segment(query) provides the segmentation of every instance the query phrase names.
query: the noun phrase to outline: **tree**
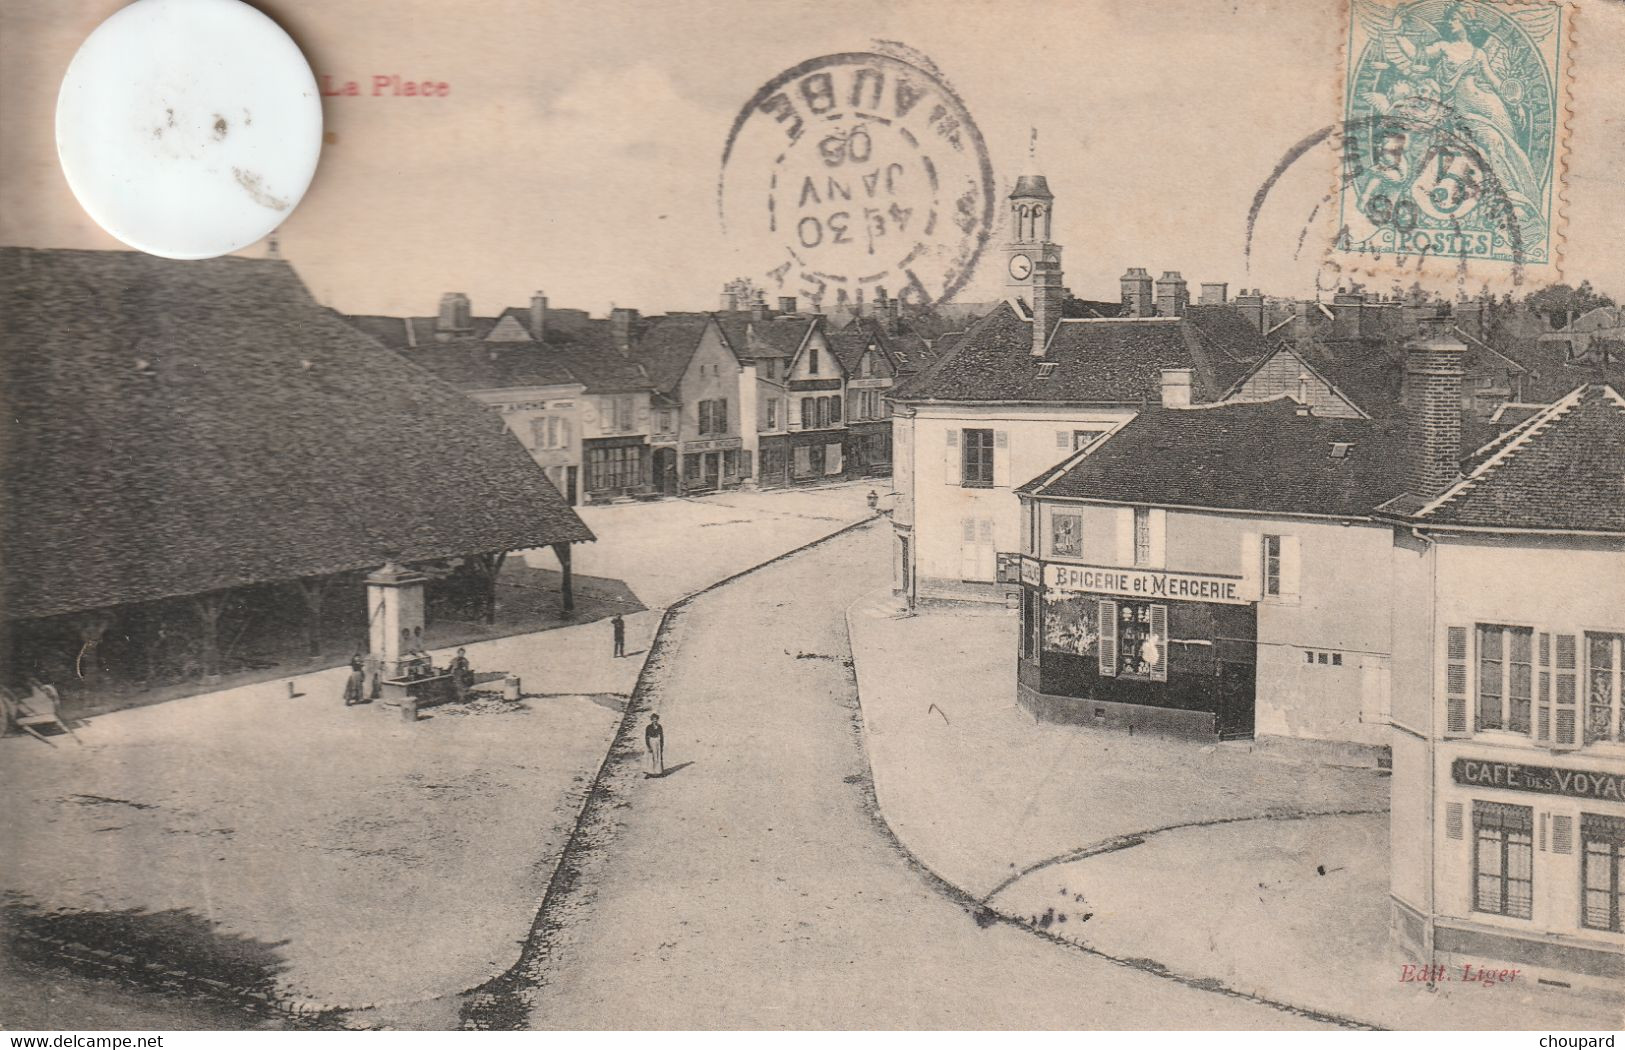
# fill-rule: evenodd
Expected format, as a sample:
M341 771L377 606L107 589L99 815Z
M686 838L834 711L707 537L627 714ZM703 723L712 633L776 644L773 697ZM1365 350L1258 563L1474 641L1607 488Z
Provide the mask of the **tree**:
M1577 317L1597 307L1610 307L1616 305L1612 298L1597 292L1588 280L1583 280L1577 289L1565 283L1559 283L1532 293L1525 298L1525 307L1532 313L1548 321L1556 327L1567 324L1571 315Z

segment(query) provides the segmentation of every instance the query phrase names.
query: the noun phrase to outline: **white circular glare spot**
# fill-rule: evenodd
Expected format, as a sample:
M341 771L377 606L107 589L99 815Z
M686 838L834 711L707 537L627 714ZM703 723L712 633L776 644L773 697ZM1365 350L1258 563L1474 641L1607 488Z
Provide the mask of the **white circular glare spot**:
M293 40L268 17L239 0L139 0L109 17L84 42L67 69L58 99L56 129L59 157L69 185L85 211L114 237L142 251L171 258L198 259L218 256L254 243L284 222L310 185L322 145L321 99L311 69Z

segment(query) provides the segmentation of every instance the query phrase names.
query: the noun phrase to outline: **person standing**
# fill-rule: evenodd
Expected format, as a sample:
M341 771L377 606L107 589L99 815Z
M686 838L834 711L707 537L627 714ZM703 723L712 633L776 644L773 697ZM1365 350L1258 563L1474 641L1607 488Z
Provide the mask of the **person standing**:
M365 678L364 673L364 662L359 650L352 655L350 663L350 668L343 695L345 705L350 706L364 702L363 695Z
M625 622L621 614L617 613L611 619L613 635L614 657L620 658L625 656Z
M645 731L646 748L648 753L648 768L645 773L646 778L664 776L663 739L663 730L658 714L651 714L649 723Z
M457 701L462 702L466 701L467 695L472 686L474 679L471 664L466 655L466 650L459 648L451 664L449 669Z

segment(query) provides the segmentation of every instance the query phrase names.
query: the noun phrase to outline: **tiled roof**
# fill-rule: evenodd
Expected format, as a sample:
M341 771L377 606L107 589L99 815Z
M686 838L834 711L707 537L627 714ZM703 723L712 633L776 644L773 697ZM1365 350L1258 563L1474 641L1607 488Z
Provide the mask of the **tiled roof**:
M585 384L556 354L539 351L533 343L513 344L494 344L472 339L461 339L450 342L397 351L404 357L450 384L464 390L480 390Z
M707 315L698 317L668 317L652 326L632 348L632 358L642 366L657 391L669 395L674 392L687 369L711 318Z
M1577 388L1517 428L1515 434L1479 461L1462 481L1412 515L1421 523L1485 528L1536 529L1625 534L1625 399L1611 386L1592 384Z
M1295 402L1280 400L1189 409L1153 408L1139 414L1102 444L1031 481L1018 491L1035 495L1091 499L1107 502L1360 517L1404 489L1403 431L1396 423L1300 414ZM1347 446L1343 457L1333 455L1337 446Z
M579 383L587 393L627 393L652 389L652 384L635 362L616 350L608 320L590 318L585 311L552 308L548 310L543 343L538 347L531 334L529 309L510 307L494 318L474 318L475 330L484 334L459 336L443 342L435 337L435 318L389 318L373 316L350 316L343 319L464 391ZM408 344L405 326L413 326L415 343Z
M893 396L908 400L1003 401L1130 404L1160 401L1162 369L1193 368L1193 389L1199 401L1215 397L1255 360L1239 360L1229 342L1216 340L1194 319L1063 320L1054 328L1044 358L1031 355L1031 325L1007 302L972 326L938 362L905 382ZM1041 371L1041 363L1055 366Z
M411 561L588 540L592 535L496 416L317 305L287 262L233 258L178 262L137 253L0 248L0 368L5 404L5 616L23 619L375 566L392 553Z

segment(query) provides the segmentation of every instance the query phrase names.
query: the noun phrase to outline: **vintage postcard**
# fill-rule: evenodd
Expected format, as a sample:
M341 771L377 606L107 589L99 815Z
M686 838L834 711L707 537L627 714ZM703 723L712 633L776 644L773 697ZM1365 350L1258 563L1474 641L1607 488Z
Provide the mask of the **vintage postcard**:
M52 1046L186 1046L243 1037L469 1042L499 1030L588 1043L625 1032L1083 1031L1116 1046L1203 1032L1410 1030L1437 1039L1609 1047L1625 1018L1625 200L1625 6L1612 0L601 0L252 0L0 0L0 1027Z

